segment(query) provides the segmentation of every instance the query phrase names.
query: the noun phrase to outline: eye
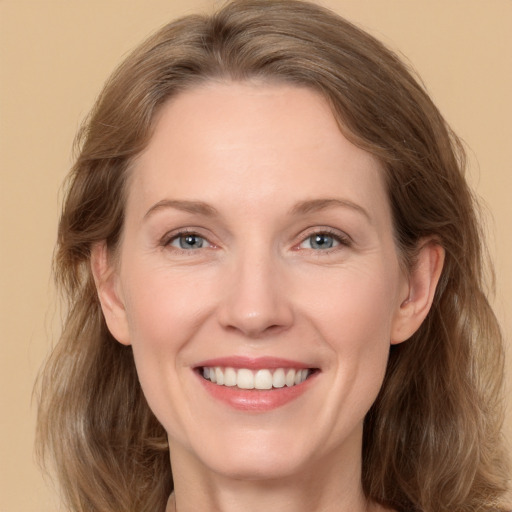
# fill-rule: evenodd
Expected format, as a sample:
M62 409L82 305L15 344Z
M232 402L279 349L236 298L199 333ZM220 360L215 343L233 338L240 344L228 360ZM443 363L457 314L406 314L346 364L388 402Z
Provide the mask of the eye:
M189 250L198 249L202 248L208 244L207 240L197 234L193 233L182 233L174 237L169 240L166 245L178 248L184 250Z
M302 249L310 249L318 251L325 251L337 247L341 245L349 245L349 240L341 235L328 232L317 232L310 235L301 242L298 247Z
M304 248L319 250L329 249L335 246L339 245L339 241L334 238L334 236L327 233L315 233L304 240L301 245Z

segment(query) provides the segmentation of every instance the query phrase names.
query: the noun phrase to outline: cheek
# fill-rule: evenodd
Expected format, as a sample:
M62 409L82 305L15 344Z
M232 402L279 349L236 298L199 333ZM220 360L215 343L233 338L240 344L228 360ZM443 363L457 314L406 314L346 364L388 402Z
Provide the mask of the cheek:
M382 268L380 264L372 267L371 263L363 267L344 269L329 279L324 279L320 276L311 275L308 279L313 283L324 282L329 285L321 288L321 293L311 295L308 301L306 293L304 296L304 314L316 319L317 328L326 331L326 337L339 348L344 347L359 351L372 350L373 344L389 344L393 319L397 309L398 297L398 283L399 275L396 268ZM305 286L304 289L311 289L311 286Z
M345 411L338 420L345 421L344 415L346 411L351 410L351 421L361 421L373 403L380 389L386 370L390 347L391 329L397 301L397 280L393 269L389 272L370 272L368 268L344 274L337 283L332 284L322 300L308 306L309 311L317 311L309 318L314 318L315 326L321 337L329 345L331 352L331 360L334 367L332 389L336 391L332 400L337 401L330 410L333 415Z
M159 411L164 409L163 392L166 388L171 389L178 362L175 355L179 352L180 339L176 337L176 332L180 332L181 326L177 323L181 316L173 314L173 309L169 307L169 293L163 295L162 291L149 280L137 293L129 293L126 303L126 310L132 347L139 380L150 407L160 420Z
M125 268L130 269L122 278L124 302L133 353L139 379L150 408L166 428L170 425L180 425L180 419L172 411L188 408L179 392L180 388L179 375L187 368L182 358L188 344L210 313L215 299L213 278L199 273L193 275L171 271L168 268L138 265L128 265L128 260Z
M198 327L201 320L212 307L212 276L204 275L199 272L195 273L180 273L164 267L152 267L148 265L148 269L144 267L138 269L132 265L133 270L124 280L124 293L128 324L132 345L148 346L155 350L168 350L180 345L180 339L186 339L188 333Z
M340 335L336 339L338 351L343 353L347 362L351 367L352 378L364 386L370 386L374 391L380 387L387 363L391 339L391 330L396 307L396 281L384 273L375 272L371 275L367 274L359 274L354 282L344 290L341 300L345 305L345 315L339 317L338 327Z

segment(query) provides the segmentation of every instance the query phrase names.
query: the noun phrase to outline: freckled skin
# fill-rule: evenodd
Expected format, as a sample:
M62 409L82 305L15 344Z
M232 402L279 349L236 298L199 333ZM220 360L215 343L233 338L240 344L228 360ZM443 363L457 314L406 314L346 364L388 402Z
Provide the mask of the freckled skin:
M268 502L268 510L325 510L335 510L333 503L344 503L348 510L361 510L360 471L362 420L377 395L384 375L390 343L403 341L400 307L409 294L409 283L401 272L392 234L392 221L379 162L344 138L324 99L308 89L281 85L214 83L186 91L165 105L158 115L155 131L148 147L136 161L130 181L124 235L112 295L118 313L106 317L112 332L120 342L132 345L140 380L150 406L168 432L178 500L182 489L184 511L213 500L228 511L235 488L245 497L262 485L272 497L275 482L296 482L287 502ZM200 360L227 356L278 357L302 361L321 371L306 393L282 407L259 414L248 414L213 399L201 386L193 369ZM345 201L308 211L294 209L300 202L329 198ZM158 201L192 202L194 207L161 206L147 213ZM204 492L195 497L190 482L200 482ZM208 212L196 207L198 202L208 205Z

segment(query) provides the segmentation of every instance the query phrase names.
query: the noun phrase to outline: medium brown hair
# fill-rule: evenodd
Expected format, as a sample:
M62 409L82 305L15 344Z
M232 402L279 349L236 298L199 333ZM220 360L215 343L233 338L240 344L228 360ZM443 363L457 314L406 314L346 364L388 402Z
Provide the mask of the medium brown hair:
M445 264L432 309L420 329L405 343L392 347L382 391L365 419L363 451L363 487L368 498L403 511L444 512L497 510L507 484L507 469L501 441L503 352L500 330L485 295L484 254L475 201L464 179L464 153L460 143L421 86L402 62L377 40L331 12L313 4L292 0L241 0L228 3L212 16L188 16L166 25L131 54L110 78L77 139L79 153L69 178L59 230L55 264L56 279L70 306L61 337L41 374L38 428L39 456L53 461L67 505L75 512L162 512L173 485L165 432L148 407L137 378L131 348L116 342L105 325L90 268L91 246L104 239L113 251L122 234L126 176L132 161L149 142L155 114L171 96L201 82L215 80L241 81L250 79L297 84L320 92L330 105L343 133L354 143L377 157L385 169L389 199L392 208L397 249L406 266L414 265L414 253L421 238L432 237L446 250Z

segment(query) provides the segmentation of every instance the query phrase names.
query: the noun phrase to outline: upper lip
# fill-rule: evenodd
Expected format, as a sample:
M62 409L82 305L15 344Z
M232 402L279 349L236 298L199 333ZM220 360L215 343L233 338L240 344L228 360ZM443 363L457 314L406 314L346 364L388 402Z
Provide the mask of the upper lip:
M314 368L311 365L301 362L293 360L268 356L260 357L234 356L227 357L221 357L202 361L195 366L196 368L203 367L221 367L244 368L256 370L261 369L292 368L295 369L303 369Z

